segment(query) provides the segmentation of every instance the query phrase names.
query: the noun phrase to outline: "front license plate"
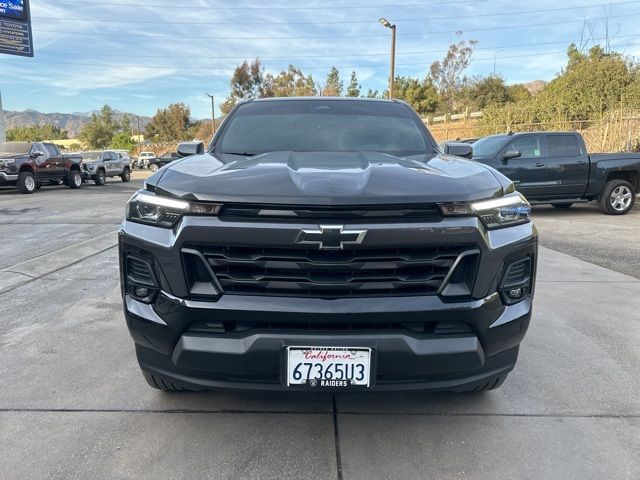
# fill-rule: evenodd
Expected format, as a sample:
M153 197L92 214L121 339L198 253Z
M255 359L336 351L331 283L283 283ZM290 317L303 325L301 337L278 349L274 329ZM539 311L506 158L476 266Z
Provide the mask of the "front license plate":
M292 346L287 348L287 386L306 385L313 387L320 387L337 388L359 386L369 387L370 383L371 349L367 348L341 347L296 347Z

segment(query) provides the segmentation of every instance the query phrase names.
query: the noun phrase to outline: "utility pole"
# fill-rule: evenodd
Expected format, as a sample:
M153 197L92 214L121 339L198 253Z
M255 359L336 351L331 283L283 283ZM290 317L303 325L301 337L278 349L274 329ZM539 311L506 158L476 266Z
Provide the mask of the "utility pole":
M5 122L4 111L2 106L2 102L1 91L0 93L0 143L5 142L6 142L6 131Z
M391 55L390 73L389 84L389 99L392 99L394 95L395 68L395 58L396 36L396 25L391 24L390 22L383 17L378 20L383 26L392 30Z
M209 98L210 96L211 102L211 109L212 115L211 119L212 131L212 137L214 136L216 132L215 117L215 103L214 96L207 93L206 94Z
M140 124L140 118L137 114L136 116L137 120L137 130L138 134L137 136L138 152L138 156L140 155L141 151L141 143Z

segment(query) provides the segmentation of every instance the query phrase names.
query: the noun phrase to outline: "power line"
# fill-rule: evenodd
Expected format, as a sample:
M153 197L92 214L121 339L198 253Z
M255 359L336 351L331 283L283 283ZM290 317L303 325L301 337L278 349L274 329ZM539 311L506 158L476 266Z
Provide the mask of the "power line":
M195 39L226 40L269 40L320 39L357 38L388 37L388 34L343 35L311 36L291 36L269 37L229 37L193 35L157 35L145 33L96 32L41 29L34 26L34 31L38 32L96 36L160 38L169 39L173 41L180 39L190 40ZM462 30L465 32L471 32L488 31L556 25L575 23L581 23L609 19L630 17L640 15L640 12L633 12L624 14L607 16L539 23L521 24L511 24L492 27L483 27L467 29ZM450 30L434 30L427 32L420 32L398 33L398 37L414 37L456 33L456 31Z
M153 24L190 25L232 25L236 26L255 25L265 25L265 21L255 22L222 22L218 21L200 22L189 22L169 21L129 19L125 20L121 19L92 19L38 16L33 16L34 19L40 19L70 22L70 21L89 22L112 23ZM493 16L518 15L536 13L545 13L568 10L575 10L577 7L561 7L557 8L522 11L499 12L452 16L416 18L394 19L395 23L439 20L444 20ZM300 22L295 21L279 22L268 21L269 25L317 25L340 24L357 24L378 23L377 19L373 20L348 20ZM604 6L613 6L640 3L640 0L633 0L622 2L595 4L582 6L578 8L588 8Z
M305 10L332 10L390 8L399 8L425 6L443 6L461 4L485 3L488 0L455 0L448 2L414 3L406 4L386 4L334 6L320 6L308 7L286 6L264 6L260 7L248 6L231 7L227 6L210 6L194 5L188 6L180 5L182 9L203 10ZM118 3L95 1L58 0L56 3L69 4L84 4L106 6L129 7L162 8L176 8L176 4L156 4L154 5L134 3Z
M234 67L227 66L221 67L181 65L147 65L141 64L135 65L127 64L93 63L61 61L55 60L45 60L39 59L39 63L62 65L89 66L102 67L130 68L167 70L174 69L181 70L182 74L185 70L224 71L233 70ZM477 58L472 58L470 62L476 62L487 61L492 62L495 60L508 59L557 54L565 54L567 50L557 50L555 51L537 52L525 54L509 55L496 57L492 56ZM380 64L376 64L358 65L305 66L297 66L302 70L318 69L327 70L332 66L334 66L339 69L352 69L376 67ZM425 65L424 61L420 62L398 63L395 66L408 66ZM289 67L278 67L266 65L263 68L274 71L285 70ZM633 46L640 45L640 41L616 46ZM3 60L10 63L18 62L22 59L13 59Z
M323 55L305 55L297 56L293 55L281 56L265 56L259 55L259 59L290 59L325 58L339 58L381 56L388 56L389 52L381 52L377 53L363 53ZM570 44L575 40L563 40L561 41L543 42L503 45L480 47L474 47L474 50L496 50L547 45ZM47 53L59 55L89 56L100 57L131 57L131 53L114 54L112 53L93 53L70 51L46 50ZM209 56L197 55L197 59L205 59L220 60L231 59L242 60L255 57L254 55L222 56ZM423 54L446 53L448 49L441 49L439 50L429 50L405 52L396 52L396 55L414 55ZM147 55L136 53L135 58L177 58L184 59L185 55ZM640 34L628 34L626 35L618 35L612 38L612 40L621 38L640 37ZM596 38L591 39L596 41L605 40L605 37L600 38Z

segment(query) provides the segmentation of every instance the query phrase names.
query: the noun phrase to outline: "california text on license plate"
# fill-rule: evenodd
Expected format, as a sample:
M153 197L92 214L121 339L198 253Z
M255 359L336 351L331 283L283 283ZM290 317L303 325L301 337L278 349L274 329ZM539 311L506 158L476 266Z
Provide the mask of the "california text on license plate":
M358 347L305 347L289 346L287 350L287 386L306 385L313 387L340 387L361 386L368 387L370 382L371 349Z

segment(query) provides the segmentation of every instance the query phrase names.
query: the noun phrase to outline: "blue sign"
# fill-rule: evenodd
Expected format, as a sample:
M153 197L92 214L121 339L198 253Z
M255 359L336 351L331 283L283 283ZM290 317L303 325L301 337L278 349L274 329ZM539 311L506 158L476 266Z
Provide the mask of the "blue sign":
M0 53L14 55L34 57L29 6L29 0L0 0Z
M27 19L27 10L25 7L25 0L0 0L0 17L6 17L26 21Z

